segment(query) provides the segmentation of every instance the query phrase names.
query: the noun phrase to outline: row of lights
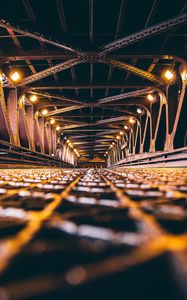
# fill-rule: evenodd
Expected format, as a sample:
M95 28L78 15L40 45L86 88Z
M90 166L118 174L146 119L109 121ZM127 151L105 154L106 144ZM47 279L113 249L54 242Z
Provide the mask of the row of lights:
M20 75L17 71L15 71L10 74L10 78L15 82L20 80L21 76ZM164 74L164 76L167 80L171 81L174 77L174 73L172 71L168 70L166 70ZM78 152L73 146L73 144L68 140L67 139L68 145L72 148L74 148L73 151L77 154L78 158L80 156ZM37 97L36 95L32 95L30 98L30 101L34 103L35 102L37 101ZM147 98L151 103L154 99L154 97L152 94L148 94L147 97ZM41 112L43 116L46 116L48 114L48 110L47 109L43 109ZM124 132L120 131L116 138L118 141L121 137L119 136L124 134L122 133ZM133 124L137 121L132 117L129 120L130 123ZM138 108L137 107L137 112L138 114L142 114L142 109ZM55 119L51 119L49 123L53 125L55 123ZM114 141L110 146L110 148L113 148L115 144ZM58 131L60 130L60 126L56 126L56 130ZM123 128L128 129L128 127L126 124ZM105 156L108 154L108 151L106 151Z
M151 103L155 98L152 94L148 94L147 97L147 98ZM136 119L134 117L130 117L132 118L129 118L129 122L130 124L134 124L136 123ZM171 73L169 72L171 71L167 71L165 75L169 78L169 76L171 80L174 75ZM116 135L116 140L120 140L120 139L123 134L123 133L121 130L117 136ZM140 108L137 108L136 112L141 115L143 112L144 111ZM110 145L109 149L114 147L115 143L114 142ZM126 124L124 127L125 131L126 130L129 128ZM108 153L108 152L107 150L104 155L105 157Z
M116 141L120 140L122 136L124 133L123 131L120 131L118 135L116 137ZM134 124L136 123L136 119L134 117L130 117L132 118L129 118L129 122L130 124ZM109 147L109 150L114 147L115 143L116 142L112 142ZM124 125L124 129L127 130L129 129L129 126L128 125ZM106 157L108 153L108 151L106 151L104 155ZM142 109L141 112L142 114Z
M35 94L33 95L29 98L31 102L35 103L37 100L38 98ZM48 114L48 110L47 109L43 109L41 112L42 115L45 116ZM49 122L50 122L51 125L54 125L55 123L55 119L53 118L51 118ZM58 131L60 130L60 126L57 125L56 128L57 132Z
M11 77L12 81L16 82L20 80L21 78L21 76L19 72L17 71L12 71L10 74L10 79ZM165 78L166 79L170 81L171 80L174 78L174 74L171 70L167 69L163 74L163 75Z
M76 148L74 146L72 142L71 142L68 138L66 142L70 148L74 151L78 158L79 156L80 158L80 155ZM65 139L66 139L66 138L65 137Z

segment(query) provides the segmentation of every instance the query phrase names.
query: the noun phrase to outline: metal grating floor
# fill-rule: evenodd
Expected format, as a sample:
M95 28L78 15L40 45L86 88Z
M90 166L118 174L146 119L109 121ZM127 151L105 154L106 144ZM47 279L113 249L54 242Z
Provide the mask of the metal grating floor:
M187 299L187 169L183 168L157 169L119 169L112 170L102 169L95 170L77 169L20 169L0 170L0 300L33 300L74 299L78 297L85 299L180 299Z

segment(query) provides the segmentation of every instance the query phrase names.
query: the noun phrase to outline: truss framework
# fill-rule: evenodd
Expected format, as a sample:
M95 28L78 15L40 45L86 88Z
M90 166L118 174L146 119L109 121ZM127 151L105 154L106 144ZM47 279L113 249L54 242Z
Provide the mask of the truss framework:
M128 46L130 44L137 42L141 40L159 33L174 27L187 21L187 13L177 16L176 17L160 23L149 27L140 31L123 38L114 41L108 44L101 47L102 50L101 55L103 55L109 52L120 49L120 48Z

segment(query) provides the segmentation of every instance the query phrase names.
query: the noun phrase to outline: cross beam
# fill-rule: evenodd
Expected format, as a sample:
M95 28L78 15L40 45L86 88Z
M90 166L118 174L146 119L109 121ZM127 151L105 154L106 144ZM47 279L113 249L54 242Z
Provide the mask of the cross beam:
M119 61L115 60L103 59L100 61L103 62L109 65L126 71L129 72L153 82L158 84L162 84L165 82L163 82L155 75L147 71L141 69L129 64Z
M178 25L182 24L187 21L187 13L180 15L168 20L149 27L135 33L122 38L118 39L103 46L100 48L103 50L100 55L104 55L112 51L120 49L129 45L137 42L148 37L155 35L159 33L177 26Z
M112 101L116 101L122 99L133 97L144 95L151 92L154 89L152 88L149 88L145 89L137 90L130 92L121 94L112 96L110 97L103 98L98 101L101 104L112 102Z
M37 81L54 74L66 69L68 69L75 65L76 65L82 62L80 59L76 58L76 59L69 60L58 64L41 71L22 79L21 83L18 84L18 86L21 86L32 83L32 82Z
M1 19L0 20L0 27L8 29L10 29L15 32L19 33L27 37L29 37L37 40L40 42L46 43L57 47L71 52L75 53L79 55L82 54L77 50L76 50L71 47L57 41L53 41L53 40L46 37L42 34L38 33L34 33L30 31L22 29L16 26L11 25L10 23L5 20Z

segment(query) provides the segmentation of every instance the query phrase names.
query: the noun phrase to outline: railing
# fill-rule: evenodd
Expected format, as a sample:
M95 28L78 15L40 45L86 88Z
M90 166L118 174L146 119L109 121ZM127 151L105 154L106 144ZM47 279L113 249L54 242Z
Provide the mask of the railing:
M128 158L121 160L115 164L111 166L111 168L118 167L187 167L187 146L182 148L171 151L166 151L151 153L145 153L129 156Z

